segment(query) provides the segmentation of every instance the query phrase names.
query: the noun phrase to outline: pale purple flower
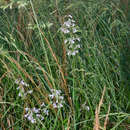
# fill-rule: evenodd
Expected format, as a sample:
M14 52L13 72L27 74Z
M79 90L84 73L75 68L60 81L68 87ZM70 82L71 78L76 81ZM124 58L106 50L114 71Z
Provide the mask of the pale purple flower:
M38 109L34 107L32 110L34 113L39 113L40 109Z
M21 97L24 95L21 93L19 93L18 96Z
M60 95L61 91L62 90L55 90L56 95Z
M32 119L31 122L32 123L34 124L35 122L36 124L36 120L34 119Z
M17 87L17 91L18 90L22 87L18 86L20 87Z
M71 29L73 30L73 33L75 33L79 31L75 28Z
M64 106L60 103L59 105L58 103L58 108L60 108Z
M26 109L25 107L25 110L26 112L30 110L31 109L27 107Z
M28 86L30 85L28 84L22 80L21 80L20 84L27 87Z
M64 22L63 26L69 28L71 27L71 20L69 19L68 21Z
M70 32L67 28L62 28L64 27L60 28L61 31L66 34Z
M53 103L53 107L56 108L57 108L57 107L56 103Z
M74 39L75 40L74 38L70 38L69 41L72 45L73 44L75 43Z
M16 79L15 82L17 84L19 84L20 80L21 79Z
M45 117L41 116L41 120L44 120L44 118Z
M40 114L36 114L37 117L41 117L41 115Z

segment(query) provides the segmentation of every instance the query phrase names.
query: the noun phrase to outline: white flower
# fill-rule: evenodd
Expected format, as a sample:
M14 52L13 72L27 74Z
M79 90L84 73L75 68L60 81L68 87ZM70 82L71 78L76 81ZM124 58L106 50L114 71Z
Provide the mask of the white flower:
M41 116L41 120L44 120L44 118L45 117Z
M36 116L42 120L44 120L44 117L40 114L36 114Z
M56 95L60 95L61 91L62 90L56 90L55 93L56 91Z
M36 120L34 119L32 119L31 122L32 123L34 124L35 122L36 124Z
M57 108L57 107L56 103L53 103L53 107L56 108Z
M43 112L47 115L49 115L49 111L46 109L44 109Z
M71 29L73 30L73 33L75 33L79 31L75 28Z
M45 105L44 101L41 105L41 107L45 106Z
M74 57L76 55L76 51L73 51L72 54Z
M67 28L62 28L64 27L60 28L61 31L66 34L70 32Z
M87 111L89 111L90 110L89 106L86 106Z
M63 96L59 96L59 99L63 100L65 98Z
M58 103L58 108L60 108L64 106L60 103L59 105Z
M76 38L76 40L80 41L80 38Z
M32 119L33 121L32 111L27 118L27 119L31 121Z
M72 45L73 44L76 43L74 41L75 39L74 38L70 38L69 41Z
M70 56L71 55L71 51L68 50L67 55Z
M51 97L49 98L53 99L55 95L52 94L48 96Z
M23 116L26 118L30 115L28 113Z
M36 114L37 117L41 117L41 115L40 114Z
M27 91L27 93L31 94L33 91L34 90L31 90Z
M22 80L21 80L20 84L27 87L28 86L30 85L28 84Z
M69 21L65 21L62 26L66 28L70 28L75 26L74 22L76 22L74 20L70 19L67 20Z
M70 15L66 16L72 18L72 16Z
M38 109L34 107L32 110L34 113L39 113L40 109Z
M76 25L73 23L70 25L73 27Z
M19 93L18 96L21 97L24 95L21 93Z
M63 26L69 28L71 27L71 20L69 19L68 21L64 22Z
M16 88L18 89L17 90L21 88L20 86Z
M67 38L66 40L64 40L65 45L68 41Z
M25 109L26 112L30 110L28 107L26 108Z

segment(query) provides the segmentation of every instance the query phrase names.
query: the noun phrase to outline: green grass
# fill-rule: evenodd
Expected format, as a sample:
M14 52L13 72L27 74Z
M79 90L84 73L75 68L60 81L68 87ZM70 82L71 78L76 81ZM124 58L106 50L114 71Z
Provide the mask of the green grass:
M79 0L78 2L74 0L70 1L56 0L57 1L49 0L39 0L39 2L33 1L30 0L27 6L19 9L17 4L13 2L13 7L11 10L9 7L4 10L0 9L0 129L10 129L49 130L92 130L94 127L96 118L95 112L101 99L103 90L105 88L101 109L97 116L100 122L100 129L105 129L104 124L107 115L109 119L106 126L106 129L111 130L126 130L130 128L130 101L129 76L130 72L129 59L129 41L128 37L129 35L128 22L123 11L119 7L117 3L102 0L96 1ZM45 105L44 108L49 109L48 117L44 112L39 113L44 116L44 120L39 119L34 116L37 122L33 124L25 117L25 107L34 108L34 107L42 109L41 105L44 101ZM67 19L65 15L72 15L74 21L78 30L78 33L71 33L65 34L59 30ZM81 47L75 56L67 56L68 44L64 44L64 40L73 37L79 37L81 41L76 41L75 45L79 43ZM53 100L49 97L52 88L57 90L61 90L61 94L64 98L63 108L53 108L53 104L57 97ZM19 86L24 89L24 93L30 90L34 92L22 97L18 96L21 89L17 89L19 85L15 81L20 78L30 86L22 85ZM110 105L110 110L108 114L109 103Z

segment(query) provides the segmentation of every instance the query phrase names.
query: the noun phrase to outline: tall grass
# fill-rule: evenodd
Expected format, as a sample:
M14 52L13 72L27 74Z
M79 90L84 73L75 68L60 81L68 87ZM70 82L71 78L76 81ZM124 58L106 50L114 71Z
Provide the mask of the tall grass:
M123 63L121 62L125 60L125 50L128 49L128 33L129 35L128 24L124 12L120 9L118 4L111 1L106 1L102 0L96 1L93 0L89 1L81 0L77 2L76 0L68 1L55 1L39 0L38 2L33 0L25 1L28 4L22 4L12 0L12 9L5 5L1 7L6 10L1 10L0 21L0 104L0 129L32 129L69 130L95 130L104 129L118 130L129 129L130 118L129 109L130 109L129 94L129 80L127 75L129 71L125 72ZM72 20L77 31L73 32L73 28L66 28L71 32L65 33L62 31L68 19ZM65 40L70 40L76 42L71 45L68 41L65 45ZM80 45L77 52L75 49L76 45ZM67 53L71 47L72 53ZM77 41L76 38L80 38Z

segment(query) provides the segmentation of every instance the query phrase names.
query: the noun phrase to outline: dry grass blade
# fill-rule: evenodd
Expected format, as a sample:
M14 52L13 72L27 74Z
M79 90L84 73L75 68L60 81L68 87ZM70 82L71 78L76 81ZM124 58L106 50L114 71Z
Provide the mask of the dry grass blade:
M9 118L7 118L7 122L8 124L9 130L11 130L11 120L10 122Z
M103 103L103 100L106 88L104 86L104 88L101 99L98 106L98 115L100 113L100 109Z
M8 73L9 72L5 72L0 78L0 84L1 82L1 81Z
M104 86L104 88L101 99L99 103L98 107L96 107L95 116L94 126L93 130L100 130L100 124L99 117L100 109L103 103L103 99L105 92L106 88Z
M70 117L69 117L67 125L67 130L70 130Z
M100 126L99 118L98 113L98 108L96 108L95 115L95 122L93 130L99 130Z
M0 94L0 102L4 101L2 100L2 96Z
M108 118L110 110L110 105L109 103L108 112L105 119L104 124L104 130L106 130L107 122L108 122Z

